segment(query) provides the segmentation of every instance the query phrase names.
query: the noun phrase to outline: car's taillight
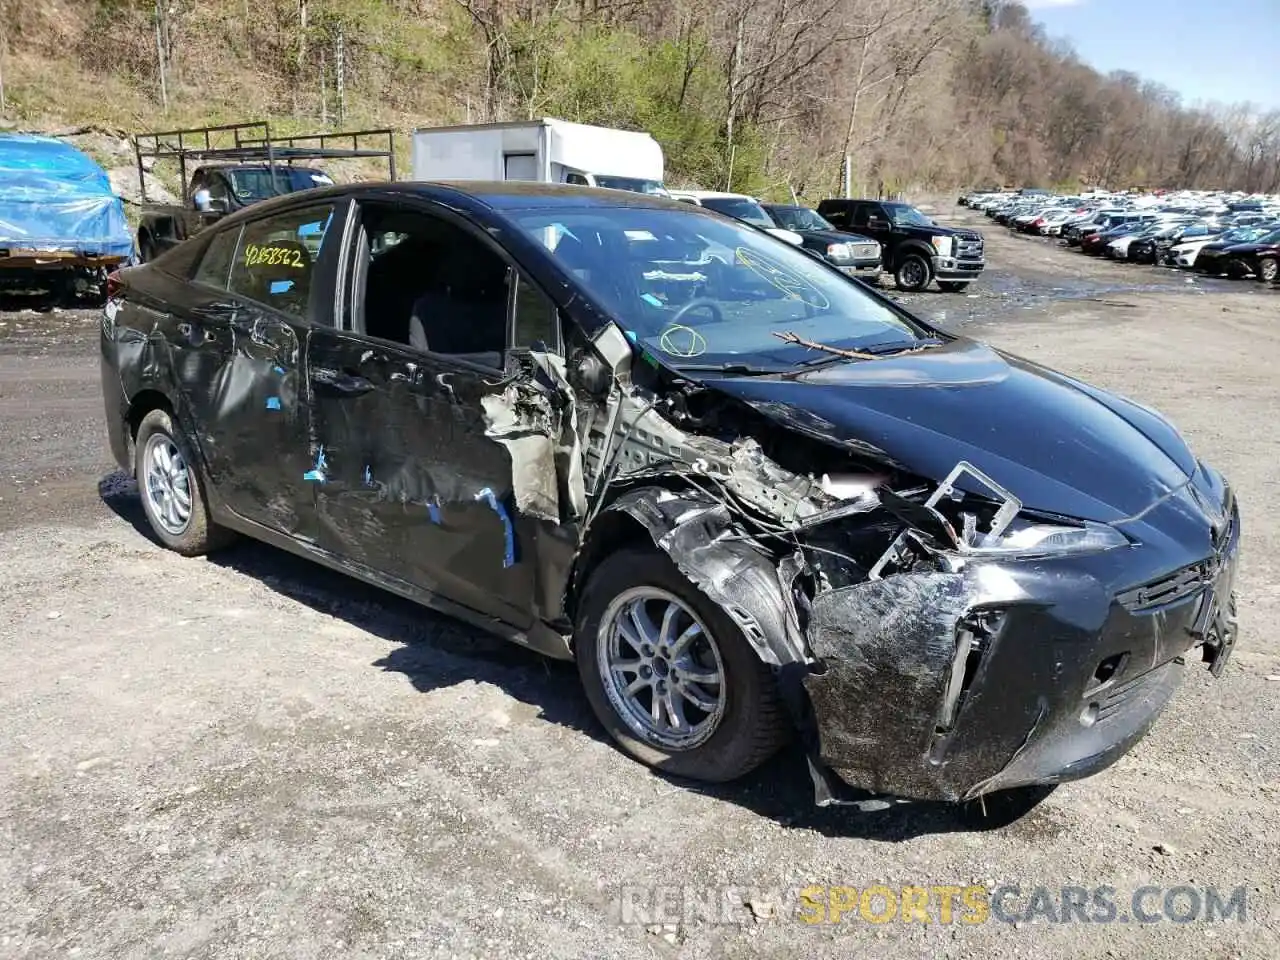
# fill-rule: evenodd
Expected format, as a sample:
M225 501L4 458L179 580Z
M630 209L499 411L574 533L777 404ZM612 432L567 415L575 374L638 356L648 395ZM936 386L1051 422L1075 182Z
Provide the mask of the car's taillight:
M123 293L124 285L118 270L108 274L106 278L106 298L109 300L116 299Z

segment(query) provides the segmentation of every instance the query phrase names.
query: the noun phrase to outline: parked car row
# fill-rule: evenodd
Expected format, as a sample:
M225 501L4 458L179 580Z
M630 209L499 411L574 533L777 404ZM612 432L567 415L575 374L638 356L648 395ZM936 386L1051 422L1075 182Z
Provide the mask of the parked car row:
M1271 286L1280 282L1280 198L1182 193L1163 196L1095 193L1063 196L1040 192L1026 193L970 194L961 201L1014 231L1059 238L1064 245L1078 247L1082 253L1127 262L1163 265L1212 275L1254 279Z

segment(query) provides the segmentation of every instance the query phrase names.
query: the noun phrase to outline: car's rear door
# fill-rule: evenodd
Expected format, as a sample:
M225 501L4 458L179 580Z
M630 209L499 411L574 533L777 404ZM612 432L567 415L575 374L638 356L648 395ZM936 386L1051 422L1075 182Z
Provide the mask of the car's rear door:
M487 435L482 398L503 392L517 272L484 237L469 230L452 215L424 205L361 203L344 273L350 311L346 329L313 328L307 343L313 437L323 448L324 482L317 486L321 546L370 568L518 627L530 626L537 586L536 541L544 522L520 514L514 502L512 463L506 448Z
M180 336L173 359L179 386L219 504L242 518L305 541L315 536L315 498L307 473L313 459L304 368L307 331L333 324L334 274L347 201L330 199L296 204L214 232L192 278L190 297L174 308Z

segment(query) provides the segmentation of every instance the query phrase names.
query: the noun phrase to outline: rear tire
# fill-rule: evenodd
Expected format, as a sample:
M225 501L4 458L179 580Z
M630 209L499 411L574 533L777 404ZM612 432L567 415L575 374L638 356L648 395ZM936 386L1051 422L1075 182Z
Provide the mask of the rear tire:
M1264 257L1260 259L1257 274L1257 279L1263 283L1275 283L1280 277L1280 259L1273 257Z
M918 254L908 254L901 260L895 271L895 282L899 290L916 292L927 288L932 278L930 263Z
M938 281L939 288L944 291L953 293L965 291L971 281Z
M764 762L786 741L791 731L772 675L730 616L682 575L668 556L652 548L630 548L608 556L592 573L582 597L575 636L575 655L586 695L596 716L622 750L643 763L669 774L707 782L724 782L739 778ZM659 719L652 719L653 700L662 695L677 705L687 730L684 744L665 707L658 707ZM664 626L674 605L669 631L657 627L656 615ZM690 679L694 671L705 677L720 676L720 681ZM653 645L631 643L646 636L654 639ZM619 670L609 665L625 662L633 666ZM688 635L694 636L681 650L679 643ZM706 705L706 709L694 705L695 698ZM631 614L637 610L641 629Z
M135 445L134 469L144 512L153 531L163 545L185 556L199 556L223 546L234 539L234 534L211 521L200 477L187 441L166 410L156 409L146 414L139 425Z

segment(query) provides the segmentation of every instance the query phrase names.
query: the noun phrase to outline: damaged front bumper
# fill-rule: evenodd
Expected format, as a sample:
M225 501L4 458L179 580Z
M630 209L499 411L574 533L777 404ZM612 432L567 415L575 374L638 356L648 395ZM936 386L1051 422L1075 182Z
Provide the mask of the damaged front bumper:
M817 662L801 681L811 707L811 752L819 803L839 802L839 786L825 775L830 771L846 784L874 793L917 799L959 801L1018 786L1059 783L1092 775L1113 763L1143 737L1171 699L1189 653L1199 649L1215 674L1220 673L1235 641L1234 577L1239 547L1238 518L1233 505L1231 527L1214 556L1123 590L1125 560L1114 555L1023 561L976 561L959 572L904 573L819 594L813 601L807 638Z

